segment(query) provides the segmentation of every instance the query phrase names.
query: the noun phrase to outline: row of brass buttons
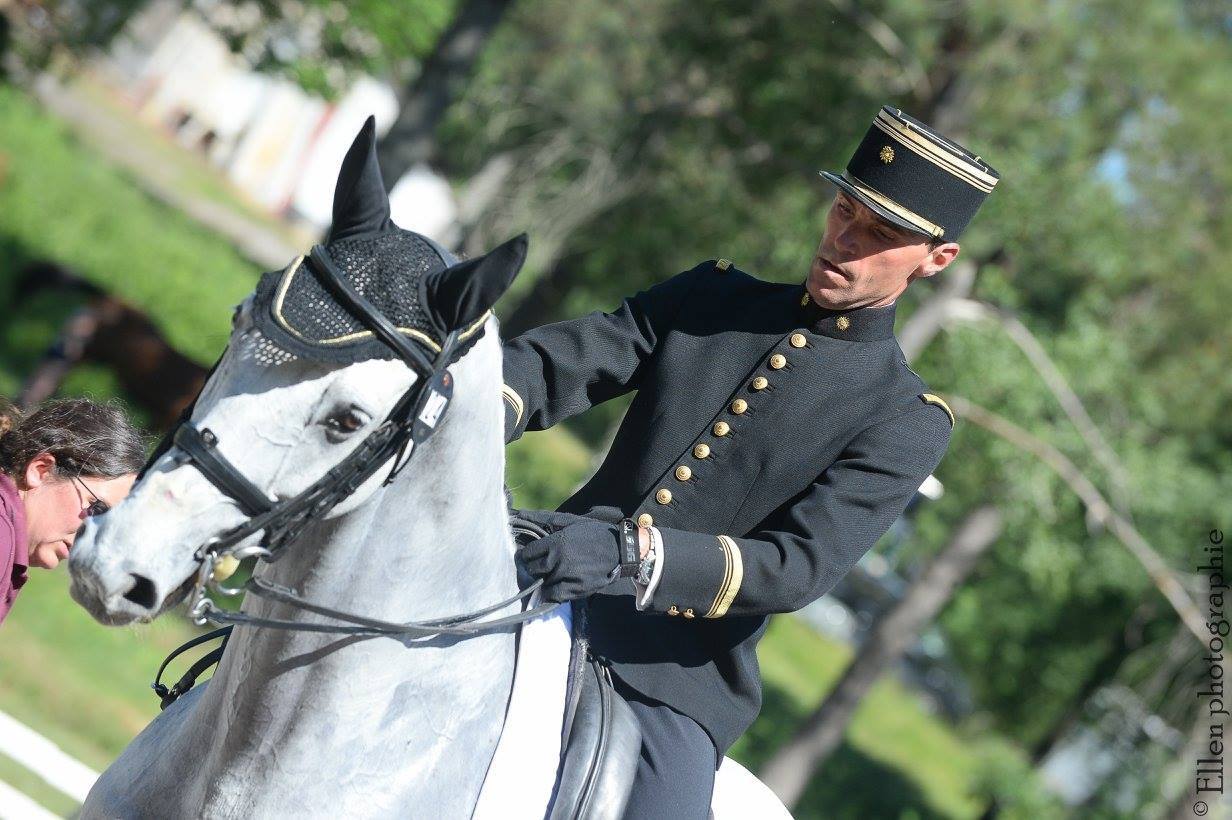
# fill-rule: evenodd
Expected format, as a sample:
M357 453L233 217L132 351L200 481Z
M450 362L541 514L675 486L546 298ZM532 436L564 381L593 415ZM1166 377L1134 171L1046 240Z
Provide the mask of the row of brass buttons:
M728 409L735 415L743 415L748 409L748 402L741 398L734 399ZM714 423L712 430L713 434L719 437L724 437L731 431L730 424L721 420ZM678 465L673 473L679 481L689 481L692 476L691 468L686 465ZM781 369L787 365L786 357L776 352L769 358L769 366L776 370ZM656 501L665 506L671 502L673 495L670 489L661 488L656 491ZM693 447L693 455L699 459L706 459L710 453L710 447L702 442ZM791 335L789 342L793 347L800 348L806 346L807 340L803 334L798 332ZM754 390L763 390L769 385L768 379L763 376L756 376L751 385ZM650 527L653 522L653 516L648 513L642 513L637 520L640 526Z
M687 619L691 619L695 617L695 613L693 608L686 608L683 612L674 604L668 608L667 613L670 616L675 616L682 615Z

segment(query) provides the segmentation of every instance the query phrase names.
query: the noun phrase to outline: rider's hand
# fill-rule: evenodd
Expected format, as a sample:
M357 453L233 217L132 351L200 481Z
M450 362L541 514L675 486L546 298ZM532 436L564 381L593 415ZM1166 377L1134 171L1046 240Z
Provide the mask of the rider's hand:
M579 518L574 522L528 544L517 553L528 573L544 580L543 597L546 601L564 602L588 596L605 587L614 580L614 571L619 567L621 536L617 525L586 518Z

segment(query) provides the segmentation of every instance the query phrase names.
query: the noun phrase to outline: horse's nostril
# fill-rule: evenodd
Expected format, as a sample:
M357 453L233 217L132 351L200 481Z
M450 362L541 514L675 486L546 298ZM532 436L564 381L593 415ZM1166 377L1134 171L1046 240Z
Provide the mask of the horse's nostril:
M127 600L144 608L153 609L156 602L156 592L155 585L147 577L134 573L130 573L134 585L122 596Z

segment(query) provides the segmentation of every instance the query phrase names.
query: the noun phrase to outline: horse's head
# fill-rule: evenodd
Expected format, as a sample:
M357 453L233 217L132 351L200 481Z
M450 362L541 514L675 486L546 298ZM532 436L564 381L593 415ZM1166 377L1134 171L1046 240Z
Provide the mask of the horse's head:
M297 496L358 448L421 377L333 295L311 261L298 260L283 271L267 274L235 313L228 349L196 402L191 421L197 430L209 430L217 451L272 503ZM447 420L492 435L492 420L499 424L500 355L497 323L489 310L517 273L525 254L525 238L519 237L480 258L461 263L422 236L398 228L390 219L389 204L376 162L374 128L370 118L344 160L335 195L334 224L324 249L342 279L373 306L431 361L450 331L457 331L460 356L451 370L457 385ZM102 622L115 624L151 619L183 599L197 577L201 546L245 523L252 512L205 477L200 467L177 445L151 464L126 501L107 514L87 521L70 556L73 597ZM389 474L393 459L387 461L325 516L344 515L369 501Z

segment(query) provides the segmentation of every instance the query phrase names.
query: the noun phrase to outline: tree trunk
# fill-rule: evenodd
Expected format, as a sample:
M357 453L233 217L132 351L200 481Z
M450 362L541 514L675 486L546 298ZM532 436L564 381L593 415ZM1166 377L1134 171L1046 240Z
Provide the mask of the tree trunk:
M763 767L759 777L791 808L798 802L814 772L838 746L858 705L885 670L901 656L916 638L920 629L935 618L987 548L995 541L1002 529L1002 516L993 506L983 506L968 515L951 541L910 585L904 597L876 621L868 637L835 687L795 734Z
M431 54L426 58L421 71L402 97L398 118L378 147L378 160L385 183L390 188L417 163L433 163L437 156L436 129L445 112L462 90L494 29L514 0L464 0L455 18L437 42Z
M1080 722L1088 701L1092 696L1113 678L1130 652L1131 647L1127 643L1124 630L1118 630L1118 634L1106 652L1097 663L1093 665L1073 698L1046 734L1033 744L1030 750L1030 757L1033 765L1039 767L1057 743L1076 725Z

